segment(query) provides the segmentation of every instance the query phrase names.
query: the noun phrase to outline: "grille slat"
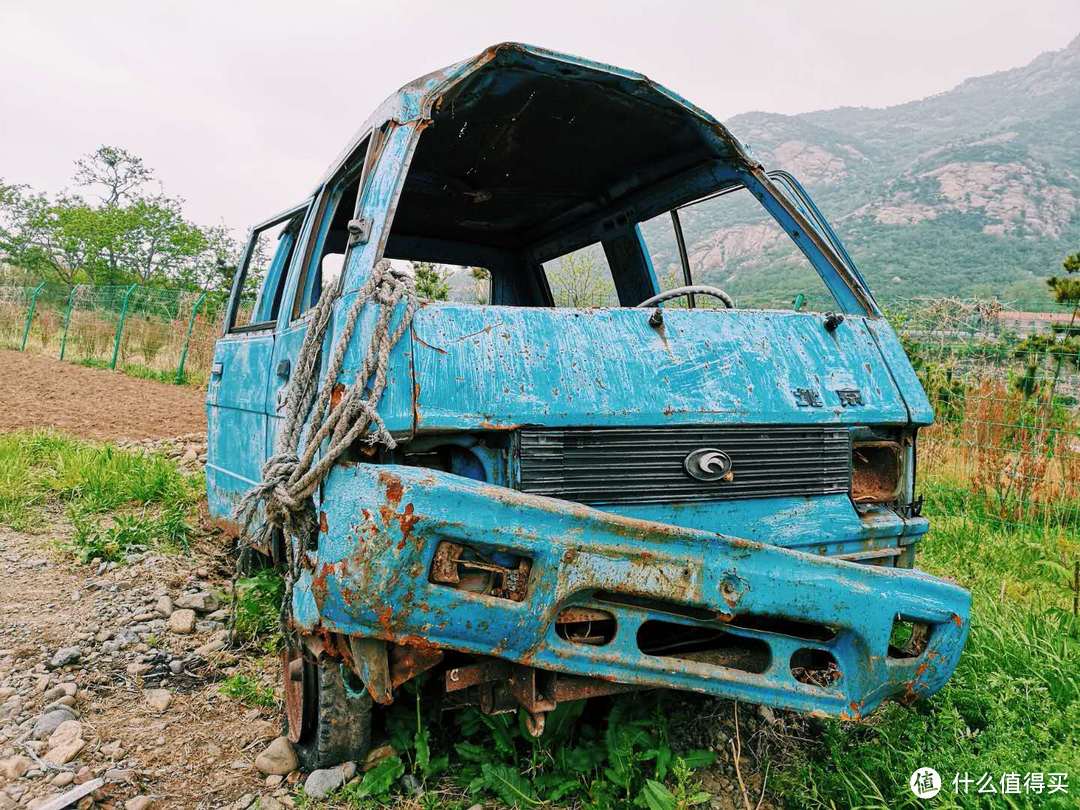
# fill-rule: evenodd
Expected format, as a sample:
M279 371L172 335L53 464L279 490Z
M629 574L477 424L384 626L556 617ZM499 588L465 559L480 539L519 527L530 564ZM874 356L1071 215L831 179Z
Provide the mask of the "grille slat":
M846 428L783 426L721 427L671 426L651 428L525 428L520 431L520 490L592 504L669 503L799 495L815 495L847 492L850 487L850 437ZM683 467L686 454L702 448L717 448L731 456L733 481L701 482L688 475Z

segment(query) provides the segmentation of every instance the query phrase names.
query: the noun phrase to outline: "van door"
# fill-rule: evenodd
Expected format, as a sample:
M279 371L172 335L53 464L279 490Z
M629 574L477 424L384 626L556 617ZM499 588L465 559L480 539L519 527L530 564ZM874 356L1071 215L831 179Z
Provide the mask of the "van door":
M278 318L289 268L310 201L285 211L253 228L234 280L223 336L216 344L207 395L208 447L206 470L210 513L216 517L228 519L241 496L260 481L262 464L269 455L266 440L266 401L275 339L274 330Z
M385 142L385 133L377 131L359 143L319 192L311 221L305 230L303 251L295 263L285 293L287 302L279 315L266 408L269 416L266 427L266 441L269 452L273 452L277 433L285 413L285 394L310 322L311 313L325 291L332 288L345 270L346 256L353 240L360 247L364 243L352 238L349 228L359 215L363 195L368 186L380 151ZM358 329L358 337L365 332L367 320L362 317ZM334 335L334 327L332 323L327 334Z

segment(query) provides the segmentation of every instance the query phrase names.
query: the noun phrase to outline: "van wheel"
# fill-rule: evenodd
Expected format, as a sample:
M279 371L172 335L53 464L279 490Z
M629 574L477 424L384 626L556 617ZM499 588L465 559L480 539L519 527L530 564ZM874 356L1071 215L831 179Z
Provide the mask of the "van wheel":
M331 767L347 761L362 762L369 749L372 717L372 700L363 684L341 660L322 655L314 657L310 652L286 649L282 653L287 733L303 769L310 770Z

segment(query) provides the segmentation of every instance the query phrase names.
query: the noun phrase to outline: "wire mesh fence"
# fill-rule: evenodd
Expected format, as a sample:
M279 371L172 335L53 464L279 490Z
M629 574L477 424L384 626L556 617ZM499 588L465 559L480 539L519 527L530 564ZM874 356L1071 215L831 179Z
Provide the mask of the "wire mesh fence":
M974 514L989 522L1051 530L1073 545L1080 541L1080 316L1075 308L1042 306L1041 311L986 300L916 300L890 313L936 412L936 424L919 436L920 473L944 487L938 511ZM948 504L949 498L966 498L966 503Z
M0 346L41 353L85 365L119 369L132 375L179 383L206 384L215 341L218 336L226 296L136 285L77 285L71 288L61 285L40 284L33 287L0 286Z

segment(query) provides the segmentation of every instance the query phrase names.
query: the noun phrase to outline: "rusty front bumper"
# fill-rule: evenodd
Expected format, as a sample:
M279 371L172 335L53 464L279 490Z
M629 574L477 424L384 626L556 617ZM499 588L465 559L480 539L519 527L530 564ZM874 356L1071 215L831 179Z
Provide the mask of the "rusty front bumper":
M682 689L841 717L860 717L888 698L911 699L935 693L953 673L966 638L971 596L960 587L917 571L861 565L711 533L620 517L562 500L533 496L432 470L398 466L361 464L336 468L326 485L319 547L294 593L294 616L302 629L330 631L409 644L420 643L505 659L553 671L642 686ZM500 559L527 560L525 579L513 593L491 596L433 581L437 547L448 542ZM609 615L606 633L577 637L561 632L556 619L569 607L580 608L579 617ZM897 619L915 624L917 637L905 652L889 646Z

